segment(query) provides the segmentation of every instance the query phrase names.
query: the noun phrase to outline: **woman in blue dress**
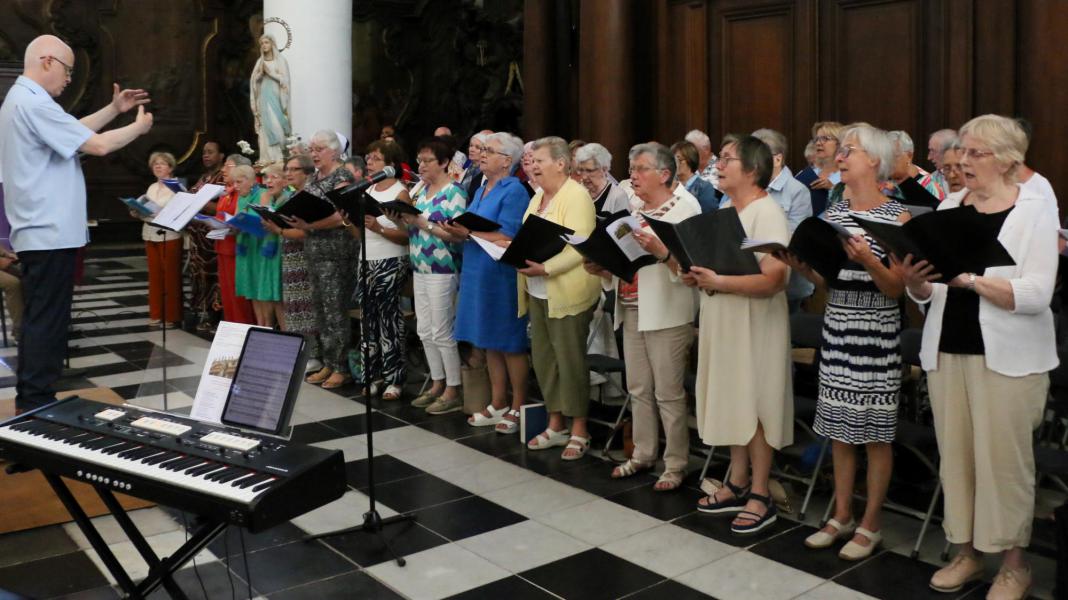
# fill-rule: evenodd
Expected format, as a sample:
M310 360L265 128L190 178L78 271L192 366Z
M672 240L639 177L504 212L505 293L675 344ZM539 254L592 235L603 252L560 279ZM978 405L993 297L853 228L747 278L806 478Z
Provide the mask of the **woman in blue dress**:
M474 233L459 225L445 225L450 233L465 238L455 329L455 340L468 342L484 352L492 390L490 407L468 418L471 426L494 426L499 433L513 433L518 430L519 408L525 401L529 368L527 356L528 341L526 317L519 318L515 269L492 259L473 237L493 243L510 241L520 227L529 199L525 188L517 178L509 175L513 165L518 164L523 152L523 141L513 135L501 132L489 136L479 165L486 180L475 194L466 211L501 224L500 230L490 233ZM509 407L507 389L510 381L513 397Z

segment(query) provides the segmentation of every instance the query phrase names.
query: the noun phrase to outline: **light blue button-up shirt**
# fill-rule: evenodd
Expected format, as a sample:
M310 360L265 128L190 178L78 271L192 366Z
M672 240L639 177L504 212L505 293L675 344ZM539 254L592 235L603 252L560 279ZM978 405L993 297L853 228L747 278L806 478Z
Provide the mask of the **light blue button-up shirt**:
M11 227L10 241L16 252L83 247L88 241L86 187L77 151L95 133L65 111L39 84L24 76L20 76L9 91L0 109L0 162L2 166L5 211Z

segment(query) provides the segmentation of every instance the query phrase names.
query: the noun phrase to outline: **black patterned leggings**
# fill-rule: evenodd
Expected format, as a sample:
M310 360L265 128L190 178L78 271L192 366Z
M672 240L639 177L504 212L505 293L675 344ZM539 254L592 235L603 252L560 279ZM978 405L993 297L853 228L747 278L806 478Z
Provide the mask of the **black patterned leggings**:
M312 299L321 347L324 366L334 371L348 372L347 358L351 337L351 329L348 311L353 288L354 239L343 229L309 231L305 243L305 253L307 269L312 289Z
M388 385L403 385L406 374L406 350L405 325L399 301L408 274L409 262L407 257L385 259L369 261L368 283L369 291L366 295L361 288L360 264L356 264L356 280L353 301L354 305L363 309L364 334L368 337L368 354L364 373L370 375L372 381L381 379Z

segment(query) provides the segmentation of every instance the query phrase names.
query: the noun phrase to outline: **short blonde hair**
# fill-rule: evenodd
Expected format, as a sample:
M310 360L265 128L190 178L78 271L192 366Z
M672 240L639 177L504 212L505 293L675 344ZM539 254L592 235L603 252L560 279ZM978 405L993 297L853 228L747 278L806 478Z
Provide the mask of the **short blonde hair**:
M172 170L176 168L176 160L173 154L161 151L157 151L151 153L148 159L148 165L150 170L156 161L161 160L169 166Z
M821 131L831 136L840 141L840 135L844 127L840 122L834 121L823 121L814 123L811 131L813 139L819 136Z
M254 170L251 166L245 165L236 165L231 171L230 176L231 180L235 180L239 177L244 177L255 183L256 181L256 175Z
M266 176L273 175L281 177L284 175L284 170L283 163L279 162L275 162L266 166L262 169L261 174L266 177Z
M1015 182L1017 168L1024 163L1028 144L1027 135L1015 120L1004 116L992 114L986 114L972 119L959 129L959 135L962 139L966 135L975 138L992 151L994 159L1003 166L1007 165L1008 169L1004 176L1006 180Z
M537 151L542 148L548 148L552 161L564 161L564 172L569 174L571 169L571 155L567 140L556 136L547 136L535 140L531 150Z

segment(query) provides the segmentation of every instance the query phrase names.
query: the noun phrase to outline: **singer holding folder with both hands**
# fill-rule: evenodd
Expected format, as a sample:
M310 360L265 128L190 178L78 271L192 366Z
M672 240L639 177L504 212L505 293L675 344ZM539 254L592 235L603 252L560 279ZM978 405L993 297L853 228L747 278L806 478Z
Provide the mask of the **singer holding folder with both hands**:
M631 212L643 228L632 232L643 249L663 260L639 269L634 281L627 282L591 262L584 263L587 271L603 278L606 290L615 290L615 327L623 326L623 353L626 366L627 387L632 397L634 451L631 458L611 471L611 478L629 477L654 467L659 455L659 422L663 423L666 441L664 454L665 468L652 489L662 492L675 490L682 484L688 459L689 437L684 379L693 338L693 317L697 307L695 294L677 276L678 266L645 220L646 216L670 223L677 223L701 213L701 207L693 197L673 194L676 163L670 151L660 143L638 144L631 149L629 171L631 186L642 204Z

